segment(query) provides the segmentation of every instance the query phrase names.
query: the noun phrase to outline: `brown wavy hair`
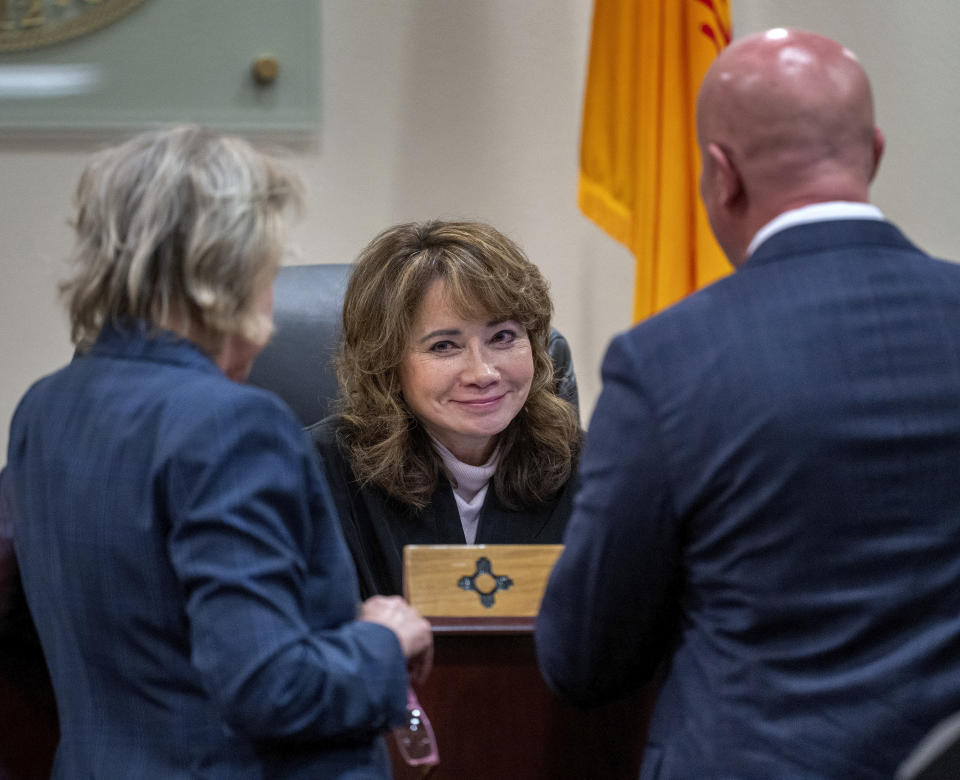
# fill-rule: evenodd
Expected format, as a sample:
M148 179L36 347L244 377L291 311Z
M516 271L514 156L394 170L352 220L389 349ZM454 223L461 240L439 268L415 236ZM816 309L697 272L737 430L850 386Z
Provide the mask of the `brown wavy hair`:
M427 504L436 488L442 464L426 432L402 398L399 367L407 350L417 309L433 281L443 280L452 305L461 316L517 321L528 331L535 371L526 404L500 435L501 456L491 484L501 502L509 508L529 507L555 496L571 476L583 437L575 408L555 394L553 363L546 349L552 306L546 280L515 243L483 222L435 222L399 224L380 233L360 254L347 286L343 310L343 336L337 366L340 389L339 437L360 483L377 485L397 500L421 510Z

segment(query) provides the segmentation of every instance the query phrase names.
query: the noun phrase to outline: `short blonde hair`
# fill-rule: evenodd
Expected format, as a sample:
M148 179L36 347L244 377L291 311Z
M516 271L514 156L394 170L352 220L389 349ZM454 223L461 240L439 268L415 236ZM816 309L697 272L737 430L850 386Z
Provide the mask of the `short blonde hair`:
M270 323L253 309L257 290L277 272L285 240L285 210L302 206L302 182L242 139L222 136L197 126L180 126L144 133L96 155L82 173L76 190L75 243L71 258L76 269L59 287L70 314L72 342L83 349L91 344L108 321L118 326L139 319L158 327L174 329L215 354L229 335L238 334L260 344L269 338Z
M360 254L347 287L343 309L343 340L338 362L341 422L340 433L359 481L375 484L397 500L419 509L428 504L442 467L426 433L402 397L399 370L418 308L432 282L442 279L454 309L464 316L488 315L495 320L517 320L526 330L532 347L534 374L526 404L500 436L501 459L492 484L503 505L514 508L535 505L555 495L571 477L582 437L576 410L555 394L553 363L547 350L552 304L546 279L514 242L484 222L436 222L401 224L380 233Z

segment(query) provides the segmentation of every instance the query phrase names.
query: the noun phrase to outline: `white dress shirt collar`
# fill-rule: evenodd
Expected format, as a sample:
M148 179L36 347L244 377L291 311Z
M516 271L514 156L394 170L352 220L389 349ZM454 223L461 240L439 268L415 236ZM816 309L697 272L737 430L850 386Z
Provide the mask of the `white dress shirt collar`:
M871 204L859 202L831 201L813 204L790 210L780 214L761 228L754 236L748 247L747 256L751 256L762 243L776 233L796 225L829 220L858 219L884 220L884 216L879 208Z

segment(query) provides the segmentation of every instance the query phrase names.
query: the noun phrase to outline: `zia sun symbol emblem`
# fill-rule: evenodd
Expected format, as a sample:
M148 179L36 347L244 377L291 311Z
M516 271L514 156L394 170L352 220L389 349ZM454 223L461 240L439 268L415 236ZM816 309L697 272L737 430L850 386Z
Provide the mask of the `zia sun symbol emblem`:
M491 561L486 557L480 557L476 562L475 572L471 575L461 577L458 582L458 586L465 591L475 591L479 595L481 603L484 607L489 608L493 606L495 601L495 593L499 590L508 590L513 584L513 580L507 575L495 575L492 571Z

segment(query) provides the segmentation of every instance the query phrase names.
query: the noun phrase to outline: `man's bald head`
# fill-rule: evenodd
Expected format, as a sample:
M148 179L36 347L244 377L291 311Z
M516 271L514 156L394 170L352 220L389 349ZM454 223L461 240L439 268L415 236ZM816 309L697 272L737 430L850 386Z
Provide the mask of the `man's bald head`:
M812 203L833 200L865 201L882 149L882 137L875 128L871 90L867 76L853 53L833 40L806 32L779 29L743 38L721 52L705 75L698 98L697 123L704 168L701 190L717 237L733 263L741 264L750 238L762 225L783 211Z

